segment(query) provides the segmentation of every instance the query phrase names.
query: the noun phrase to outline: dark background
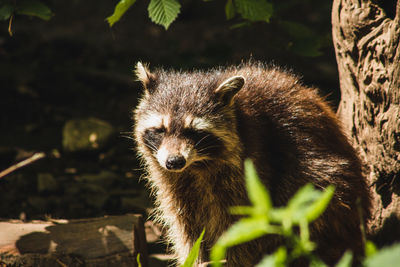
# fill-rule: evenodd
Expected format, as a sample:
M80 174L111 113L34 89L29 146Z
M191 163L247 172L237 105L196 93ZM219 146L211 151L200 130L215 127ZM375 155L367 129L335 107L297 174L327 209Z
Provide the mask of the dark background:
M335 109L339 98L337 71L331 39L331 27L330 23L331 1L276 1L275 12L270 24L260 22L237 28L232 26L242 21L238 18L226 21L223 1L183 1L181 14L168 30L151 22L147 14L147 1L139 0L111 30L105 21L106 17L112 14L116 1L87 1L46 1L55 16L48 22L24 16L15 16L13 22L13 38L7 34L8 20L0 23L0 171L40 151L45 152L47 157L0 179L0 218L44 219L49 217L56 218L78 218L100 216L107 214L144 213L152 206L143 183L139 179L142 174L134 149L134 142L129 138L133 123L131 116L141 90L139 83L135 82L132 73L135 64L139 60L150 63L151 68L161 66L187 70L239 63L250 58L283 66L299 74L306 85L319 87ZM117 134L113 136L106 146L94 151L66 152L62 145L63 127L68 120L90 117L97 118L108 122L114 127ZM313 33L298 30L294 33L283 26L286 20L306 25ZM312 57L303 56L317 41L321 55Z

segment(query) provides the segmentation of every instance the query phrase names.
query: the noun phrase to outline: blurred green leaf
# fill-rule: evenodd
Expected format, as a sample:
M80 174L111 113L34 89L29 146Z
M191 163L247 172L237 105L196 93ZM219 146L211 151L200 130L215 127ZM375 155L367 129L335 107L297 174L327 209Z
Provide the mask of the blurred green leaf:
M372 241L367 240L365 246L365 253L366 257L369 257L373 255L377 252L377 249L375 245Z
M217 242L214 246L211 251L211 258L214 262L214 266L221 266L220 261L224 259L227 248L240 244L244 243L262 236L269 232L268 226L266 223L264 218L256 218L258 219L250 218L246 218L239 221L234 224L219 238Z
M301 56L310 57L314 57L322 55L321 48L323 43L323 39L311 28L303 24L297 22L287 21L281 21L281 27L293 38L293 42L289 44L289 49L295 53Z
M271 3L266 0L234 0L235 6L237 11L242 17L243 18L252 21L262 21L269 22L270 19L273 13L273 7L272 3Z
M138 253L136 259L138 266L138 267L142 267L140 259L140 253Z
M285 264L287 257L287 252L285 247L279 247L275 253L271 255L268 255L263 258L260 263L255 266L257 267L284 267L287 265Z
M18 1L17 4L16 13L19 14L38 17L44 20L49 20L52 16L53 15L50 9L43 3L39 1L33 0L27 0L23 1Z
M12 5L8 4L4 4L1 8L0 6L0 20L6 20L10 18L14 11L14 7Z
M235 15L235 10L232 0L228 0L226 3L225 8L225 12L227 20L228 20L232 19Z
M110 16L106 18L106 19L109 24L110 27L112 27L116 22L120 20L120 19L125 13L136 1L137 0L122 0L115 6L114 13Z
M331 199L333 195L334 191L333 186L329 186L324 192L314 189L313 185L309 184L301 188L289 201L287 207L288 211L287 216L290 217L292 222L297 224L304 218L309 222L313 221L324 212Z
M339 261L335 266L336 267L351 267L352 265L352 257L353 259L352 252L350 251L346 251L343 255Z
M170 25L177 17L180 11L181 5L175 0L150 0L150 3L148 7L149 16L151 20L155 23L163 26L167 30Z
M262 183L257 175L255 167L251 160L246 159L244 163L245 173L246 185L248 193L249 198L251 202L259 212L263 214L267 214L272 206L272 202L270 198L269 194L267 190Z
M205 229L204 228L200 236L196 241L193 246L189 254L184 263L181 267L190 267L194 266L199 254L201 243L203 239L205 233Z
M312 29L305 25L297 22L287 21L282 21L281 24L284 29L289 35L298 39L303 38L309 37L313 37L316 35Z
M383 248L372 256L367 258L364 262L365 267L372 267L395 266L399 266L400 260L400 243L387 247Z
M305 57L314 57L321 56L323 53L320 51L322 47L322 42L323 42L320 38L316 37L314 38L300 39L296 40L288 46L289 50L298 55Z
M234 215L252 215L256 213L257 213L253 207L247 206L235 206L230 208L230 213Z
M326 209L330 202L333 196L335 191L334 186L331 185L327 187L323 193L314 189L316 191L320 193L319 197L307 208L305 215L307 222L311 222L318 218Z

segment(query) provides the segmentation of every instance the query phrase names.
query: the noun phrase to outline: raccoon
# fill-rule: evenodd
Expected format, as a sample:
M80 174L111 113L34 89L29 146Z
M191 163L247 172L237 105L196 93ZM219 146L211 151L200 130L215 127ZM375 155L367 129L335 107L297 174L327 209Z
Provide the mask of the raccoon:
M208 261L210 249L223 232L238 219L229 212L229 207L249 204L243 174L244 159L249 158L254 162L260 178L269 190L274 206L284 206L297 190L307 183L311 183L317 188L323 190L329 185L334 185L336 189L333 199L324 214L310 225L310 236L318 244L317 253L322 260L331 265L339 259L345 250L350 249L358 255L362 254L363 239L360 227L370 216L370 196L366 182L362 175L360 161L343 132L335 115L324 99L319 96L316 89L304 86L295 75L274 66L269 66L259 62L247 62L240 65L203 71L186 72L160 69L150 72L148 67L139 62L136 67L136 75L143 85L144 93L134 113L134 135L140 156L148 173L147 178L156 198L157 216L168 229L168 238L171 242L180 264L184 262L192 246L205 227L206 231L202 244L198 264ZM253 266L267 253L273 252L283 241L277 236L267 236L230 249L227 254L226 266Z

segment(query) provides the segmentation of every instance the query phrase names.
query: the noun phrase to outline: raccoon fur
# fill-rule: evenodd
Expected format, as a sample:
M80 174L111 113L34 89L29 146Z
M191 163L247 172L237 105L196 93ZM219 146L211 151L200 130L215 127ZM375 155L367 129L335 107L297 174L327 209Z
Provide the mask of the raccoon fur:
M238 218L229 213L229 207L249 204L243 176L243 163L246 158L252 159L260 178L269 190L274 206L284 206L297 190L307 183L311 183L322 191L329 185L335 185L334 197L323 215L310 225L310 237L318 244L317 253L324 262L330 265L334 264L348 248L360 255L363 250L363 239L360 227L370 216L370 197L366 182L362 175L360 162L355 152L342 131L339 123L330 107L318 94L316 89L303 86L295 76L276 67L270 67L258 62L248 62L236 67L218 68L207 71L196 71L188 72L158 69L153 72L139 62L136 67L136 75L143 85L144 93L134 113L135 126L134 133L140 156L148 173L147 178L156 198L157 214L168 230L168 237L176 254L178 263L183 264L192 246L205 227L206 231L202 244L198 264L208 261L210 249L223 232ZM254 266L267 253L273 252L283 241L277 236L267 236L232 248L228 251L226 266Z

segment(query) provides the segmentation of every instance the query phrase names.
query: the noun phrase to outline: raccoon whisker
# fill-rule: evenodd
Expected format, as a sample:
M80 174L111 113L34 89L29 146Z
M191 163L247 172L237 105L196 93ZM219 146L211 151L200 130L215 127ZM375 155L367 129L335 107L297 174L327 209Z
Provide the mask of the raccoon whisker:
M157 150L157 148L155 144L149 140L146 139L145 146L146 144L146 148L147 146L150 150L155 151Z
M128 136L122 135L119 137L125 138L131 140L135 140L132 136Z
M210 134L208 134L202 138L197 142L196 143L194 146L195 146L195 147L199 145L202 141L212 135Z
M201 152L208 150L212 148L216 148L220 147L217 145L213 145L215 146L210 146L204 147L196 151L199 153L203 153Z

